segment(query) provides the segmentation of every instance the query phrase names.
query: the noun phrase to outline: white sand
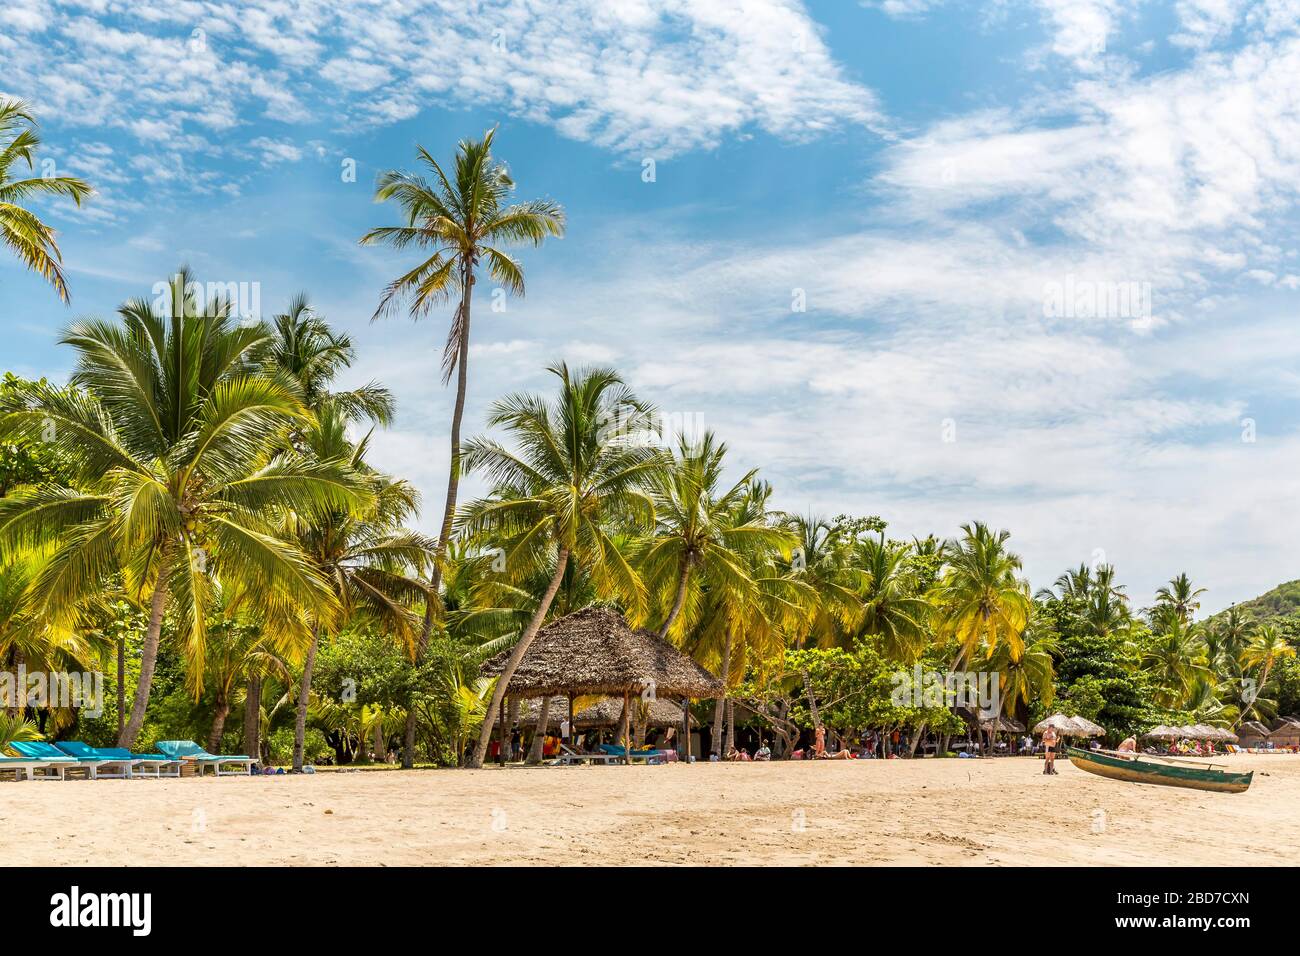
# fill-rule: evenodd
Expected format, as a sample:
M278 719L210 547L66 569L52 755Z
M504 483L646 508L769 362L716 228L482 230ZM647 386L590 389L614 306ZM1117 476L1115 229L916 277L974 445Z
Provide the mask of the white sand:
M1229 757L1233 769L1258 771L1249 793L1230 795L1120 783L1090 775L1061 761L1057 778L1041 775L1041 761L1028 759L808 762L394 772L329 772L300 777L0 783L0 853L10 865L388 864L835 864L1298 865L1300 856L1300 756Z

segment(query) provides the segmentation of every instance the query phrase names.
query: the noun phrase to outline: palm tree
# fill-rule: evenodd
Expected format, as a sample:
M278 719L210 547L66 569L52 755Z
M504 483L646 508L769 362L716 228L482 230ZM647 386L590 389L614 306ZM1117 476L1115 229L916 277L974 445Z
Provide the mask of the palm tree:
M895 660L911 663L919 658L930 638L928 627L931 606L926 597L920 594L908 569L909 547L885 542L883 532L879 538L867 538L854 543L852 564L859 581L857 591L861 604L857 633L877 637L885 654Z
M1175 613L1164 630L1154 635L1141 656L1142 666L1150 672L1160 686L1157 696L1157 703L1169 707L1180 707L1187 699L1191 688L1197 680L1211 676L1205 665L1204 654L1205 649L1200 626L1184 620Z
M1095 578L1086 594L1084 616L1086 624L1091 632L1101 638L1124 632L1131 622L1131 615L1127 605L1128 597L1123 592L1125 587L1114 583L1115 569L1109 565L1102 565L1097 569Z
M1023 634L1028 622L1031 603L1026 584L1016 576L1022 569L1021 558L1006 548L1009 532L991 530L983 523L962 526L963 537L950 543L947 557L948 569L936 589L937 620L939 635L959 641L958 664L967 659L983 644L991 653L1002 641L1010 644L1013 653L1020 654L1023 649Z
M852 576L848 571L844 543L831 524L823 518L812 515L799 516L785 515L781 524L796 536L797 541L789 567L792 576L808 585L817 596L817 605L804 634L799 635L795 643L801 646L810 641L818 647L828 647L845 643L850 637L860 609L860 602Z
M262 633L262 629L251 622L226 617L210 628L206 678L212 692L214 711L208 738L208 751L219 754L227 718L235 700L236 686L243 679L247 684L261 686L255 678L274 673L287 677L288 671L283 657L277 652L274 641ZM256 747L251 756L258 756Z
M78 355L71 390L34 389L22 409L0 417L0 438L47 439L69 464L75 483L24 488L0 501L0 551L45 546L53 551L31 587L37 610L54 626L65 624L120 571L131 596L150 607L139 681L120 745L130 747L143 726L165 614L171 605L191 674L203 674L206 642L205 622L217 582L250 611L291 630L304 612L328 615L337 602L298 546L278 533L281 515L355 507L362 499L339 464L276 457L287 431L309 418L291 383L255 370L254 357L268 339L264 326L241 327L230 321L228 302L198 302L189 270L182 270L172 285L168 307L160 312L144 300L129 301L119 309L120 322L89 320L75 323L62 338Z
M1184 623L1189 622L1201 605L1197 598L1207 591L1203 588L1194 588L1187 574L1181 573L1160 589L1156 593L1157 604L1167 606Z
M1222 620L1213 630L1212 634L1207 636L1207 644L1212 638L1212 659L1216 661L1238 661L1250 638L1254 623L1251 617L1238 606L1234 604L1225 613Z
M390 169L379 176L375 202L396 201L402 211L404 225L373 228L360 241L362 245L384 244L400 251L412 246L428 254L419 264L387 285L373 318L389 313L400 301L408 301L410 318L417 320L453 295L459 297L444 348L442 367L444 385L457 375L456 394L451 424L448 486L430 581L430 592L439 593L441 566L452 534L461 470L461 430L467 390L472 296L480 263L485 259L488 273L506 293L522 297L525 287L521 265L499 246L511 243L541 244L547 236L563 236L566 215L559 204L547 199L509 203L515 185L505 165L491 155L495 128L486 132L481 140L461 140L450 177L424 147L417 147L418 158L433 182L418 173ZM416 716L411 712L405 732L403 766L411 767ZM424 654L435 616L430 608L416 650L417 659Z
M356 357L355 347L350 337L336 331L312 309L306 294L300 294L291 300L288 311L272 317L271 335L263 359L271 370L287 373L299 384L304 405L310 409L320 408L328 400L339 414L351 421L368 421L385 426L391 424L395 413L395 402L390 391L374 382L356 389L342 392L332 391L331 386L338 375L352 365Z
M599 593L617 595L636 617L646 605L645 586L609 532L612 525L649 531L655 518L653 501L644 489L656 471L665 467L664 456L653 448L624 441L607 430L609 420L626 421L636 432L650 423L652 410L637 399L612 369L593 368L573 373L562 363L547 369L560 379L560 393L551 403L538 396L515 394L496 402L489 416L488 427L506 427L519 447L515 452L486 437L467 442L464 459L467 470L480 470L495 487L492 496L473 502L465 511L464 526L468 534L489 534L506 543L506 568L524 574L549 567L550 581L497 680L487 714L497 714L512 676L546 617L571 559L588 573ZM469 766L481 768L492 730L492 719L485 719Z
M750 491L757 469L751 470L728 489L720 489L727 446L708 431L697 444L683 436L671 464L654 475L649 490L655 506L657 526L642 560L641 572L652 592L672 595L671 604L658 629L659 637L667 637L676 623L679 637L695 622L701 588L729 588L752 599L756 588L746 566L746 554L783 552L788 556L795 542L792 532L770 525L764 516L743 515L741 507Z
M414 609L429 600L428 590L417 576L432 557L433 544L423 536L401 526L418 514L419 496L412 486L373 471L365 463L368 440L352 444L345 433L349 419L344 409L328 402L318 410L316 420L304 434L305 459L323 462L339 461L347 455L348 471L363 478L371 503L363 509L341 509L291 520L299 542L319 575L329 583L337 613L315 615L310 618L311 637L305 658L297 702L292 769L302 770L306 724L315 659L321 639L330 637L359 613L376 622L411 651L418 640L419 621Z
M1054 583L1055 592L1049 588L1041 589L1036 595L1041 601L1057 597L1063 601L1086 601L1091 593L1093 585L1092 568L1082 562L1077 569L1069 570L1059 576Z
M0 238L27 267L49 281L63 302L69 302L69 295L63 271L61 252L56 242L54 230L21 204L25 199L62 194L79 205L94 192L87 183L75 177L43 176L14 179L13 171L21 161L29 171L34 169L36 151L41 141L36 129L36 121L25 102L0 96Z
M1296 650L1285 638L1274 624L1266 623L1258 626L1246 647L1241 651L1240 658L1245 666L1259 667L1259 675L1255 689L1247 703L1251 705L1250 710L1254 711L1259 698L1267 684L1272 668L1280 659L1296 657Z

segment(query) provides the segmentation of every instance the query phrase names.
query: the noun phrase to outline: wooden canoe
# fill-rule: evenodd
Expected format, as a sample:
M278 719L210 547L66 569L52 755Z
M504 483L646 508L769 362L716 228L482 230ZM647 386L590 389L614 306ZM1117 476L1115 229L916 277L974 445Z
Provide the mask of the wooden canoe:
M1215 768L1210 765L1172 761L1162 758L1137 755L1132 759L1107 752L1087 751L1068 746L1065 753L1075 767L1104 777L1131 782L1180 787L1209 791L1231 793L1245 792L1252 782L1253 772L1235 773Z

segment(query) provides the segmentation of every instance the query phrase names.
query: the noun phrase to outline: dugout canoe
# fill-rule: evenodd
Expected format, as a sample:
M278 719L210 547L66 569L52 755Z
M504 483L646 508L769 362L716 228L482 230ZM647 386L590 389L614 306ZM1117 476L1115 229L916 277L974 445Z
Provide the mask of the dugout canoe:
M1253 772L1241 773L1228 772L1214 766L1138 755L1132 759L1106 751L1087 751L1068 746L1065 753L1075 767L1097 775L1122 781L1188 788L1215 792L1236 793L1245 792L1252 782Z

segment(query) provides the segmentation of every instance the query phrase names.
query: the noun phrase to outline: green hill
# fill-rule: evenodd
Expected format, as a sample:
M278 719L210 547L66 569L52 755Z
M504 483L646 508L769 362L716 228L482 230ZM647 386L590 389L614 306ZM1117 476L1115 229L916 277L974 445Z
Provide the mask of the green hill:
M1282 584L1255 598L1241 602L1237 606L1248 615L1261 622L1279 618L1300 618L1300 579ZM1217 622L1227 611L1222 611L1208 619L1212 622Z

